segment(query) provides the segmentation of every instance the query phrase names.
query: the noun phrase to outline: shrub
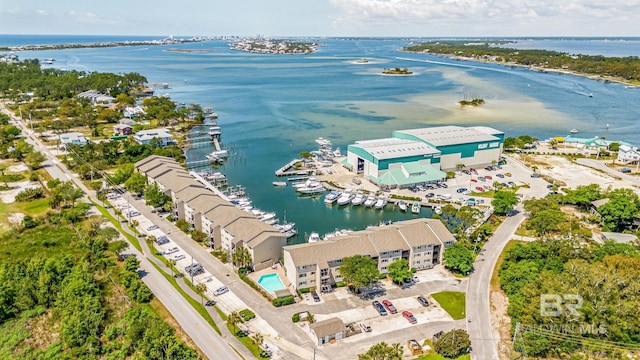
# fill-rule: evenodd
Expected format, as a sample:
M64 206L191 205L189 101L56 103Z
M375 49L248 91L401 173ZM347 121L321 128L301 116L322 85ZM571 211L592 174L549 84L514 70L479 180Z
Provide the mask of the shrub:
M384 274L379 274L378 277L380 279L385 279L387 278L387 274L386 273Z
M25 189L16 195L15 200L19 202L29 202L40 198L44 198L44 192L42 188L38 187L36 188L29 188Z
M294 296L290 295L285 297L279 298L277 298L272 301L272 303L275 307L279 307L288 305L296 303L295 302Z
M31 172L29 177L30 181L39 181L40 179L40 177L38 173L36 172Z
M299 313L295 313L292 317L292 322L295 323L299 322L300 320L300 315Z
M0 175L0 182L14 182L19 181L24 179L24 175L17 173L12 173L8 174Z
M343 281L336 283L336 287L338 288L346 286L346 283Z
M228 254L227 252L220 249L212 250L210 254L212 255L221 261L221 262L226 263L228 262Z
M247 309L243 309L245 310L241 310L239 313L245 322L246 322L256 317L255 316L255 315L251 310Z
M54 179L47 181L47 187L50 189L52 189L60 185L61 184L61 180L59 179Z
M311 288L300 288L299 291L302 294L309 293L311 290Z

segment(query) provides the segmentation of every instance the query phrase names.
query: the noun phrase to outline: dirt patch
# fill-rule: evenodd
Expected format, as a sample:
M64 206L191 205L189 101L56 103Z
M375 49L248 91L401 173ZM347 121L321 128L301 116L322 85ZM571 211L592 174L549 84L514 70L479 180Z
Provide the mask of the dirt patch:
M29 319L26 324L26 329L28 333L33 335L24 340L24 346L29 348L44 349L48 348L52 344L59 340L59 324L52 320L52 311L47 311L47 312L39 316Z
M7 204L15 202L15 198L18 193L27 188L40 186L38 183L33 183L29 181L22 181L20 182L10 183L11 188L13 189L0 192L0 199L3 203Z
M30 169L24 164L16 164L18 165L14 165L7 168L7 172L12 172L17 173L27 171Z
M498 287L492 285L490 293L491 315L491 321L494 337L494 338L499 339L498 346L499 359L509 359L509 354L512 344L510 335L511 323L511 318L507 315L508 303L508 299L505 293Z
M10 213L12 214L8 214L7 219L10 224L15 225L21 224L23 220L25 215L22 213Z

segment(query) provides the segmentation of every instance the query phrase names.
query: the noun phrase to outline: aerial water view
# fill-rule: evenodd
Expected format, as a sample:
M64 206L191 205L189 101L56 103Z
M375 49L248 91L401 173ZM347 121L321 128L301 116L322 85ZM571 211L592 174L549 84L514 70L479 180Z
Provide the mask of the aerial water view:
M640 10L625 2L558 4L548 2L496 4L396 0L324 0L307 4L291 1L267 2L244 0L230 4L91 4L73 0L60 5L40 0L18 5L0 4L0 325L0 359L423 359L636 359L640 354L640 326L638 311L640 268L640 133L637 120L640 109Z

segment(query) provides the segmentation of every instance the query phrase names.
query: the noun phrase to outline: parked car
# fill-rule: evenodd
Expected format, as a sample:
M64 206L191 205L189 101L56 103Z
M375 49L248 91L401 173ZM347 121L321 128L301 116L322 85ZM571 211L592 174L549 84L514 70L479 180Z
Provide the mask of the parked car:
M387 312L383 305L378 301L373 301L372 304L374 308L378 311L380 315L385 316L387 315Z
M206 302L205 305L206 306L213 306L217 304L218 303L214 300L210 300Z
M179 250L179 248L177 247L172 247L164 251L164 254L167 255L178 252Z
M417 319L414 316L410 311L403 311L402 314L411 324L415 324L417 323Z
M159 229L159 226L155 224L149 226L145 229L148 231L155 230L155 229Z
M466 170L462 170L463 173L467 175L471 175L471 172L470 171L465 169Z
M435 193L434 193L430 192L432 193L427 193L425 196L425 198L431 198L435 197Z
M215 296L219 296L223 294L228 292L229 290L226 286L222 286L214 291L213 293Z
M541 176L541 175L537 173L533 173L529 176L532 178L540 178Z
M164 235L157 237L157 241L156 239L157 244L162 245L168 243L169 241L168 237Z
M476 190L476 191L480 192L484 192L484 188L479 186L475 188Z
M183 254L178 254L173 257L173 259L176 261L178 261L186 258L187 257Z
M492 176L488 175L486 175L483 177L487 180L492 180Z
M509 177L513 176L512 175L511 173L505 173L504 176Z
M459 188L455 191L457 191L457 193L462 193L468 189L465 188Z
M312 291L312 296L315 302L320 302L321 300L321 299L318 294L314 291L313 293Z
M481 176L476 179L483 182L487 181L486 180L486 178L482 176Z
M397 310L393 304L388 300L383 300L382 303L389 313L394 314L398 313L397 312Z
M477 179L471 178L473 179L470 179L471 182L477 183Z
M499 178L503 178L506 176L504 174L500 173L499 173L495 175Z
M632 171L632 169L627 167L624 167L619 170L619 171L623 173L631 173Z
M429 302L428 301L425 297L422 296L418 296L417 299L420 304L425 307L429 306Z
M509 187L514 187L516 186L515 182L511 181L508 182Z
M448 185L445 183L439 183L438 186L440 186L442 188L448 188Z

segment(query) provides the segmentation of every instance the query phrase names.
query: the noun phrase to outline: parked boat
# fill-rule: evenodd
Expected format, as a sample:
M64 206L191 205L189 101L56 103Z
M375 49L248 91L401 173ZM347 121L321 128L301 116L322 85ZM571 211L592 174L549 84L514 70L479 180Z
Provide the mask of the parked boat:
M267 221L271 220L275 218L276 214L275 212L269 212L267 213L263 213L261 217L260 216L260 220L264 222Z
M287 186L287 182L281 181L276 181L272 182L273 185L277 187L285 187Z
M571 129L570 132L571 134L575 134L579 132L577 129Z
M319 185L314 185L310 186L297 188L296 191L297 191L303 194L316 194L321 193L325 191L324 187L319 183L317 184Z
M421 206L420 204L416 202L417 203L413 203L411 207L411 212L415 214L419 214L420 212Z
M442 212L442 208L439 204L438 206L435 206L433 210L435 214L441 214Z
M365 207L373 207L375 204L377 200L377 198L373 195L369 195L365 201L364 203Z
M376 202L374 206L375 208L379 210L384 208L386 206L387 202L387 200L383 198L379 198Z
M331 191L330 193L326 195L324 200L325 204L332 204L336 202L340 196L341 194L341 192L334 190L335 191Z
M399 209L403 212L405 212L407 209L407 203L404 201L402 200L397 203Z
M278 226L279 231L285 233L295 228L295 223L293 222L285 222L285 223Z
M312 232L309 236L308 241L309 243L321 241L322 239L317 232Z
M337 199L338 205L343 206L348 204L351 203L352 198L353 200L354 195L352 194L350 189L346 189L338 199L338 201Z
M351 201L351 204L355 206L359 206L360 205L365 201L365 197L364 194L360 193L357 193L353 198Z
M291 229L291 230L284 232L285 237L288 239L297 235L297 230L295 229Z

